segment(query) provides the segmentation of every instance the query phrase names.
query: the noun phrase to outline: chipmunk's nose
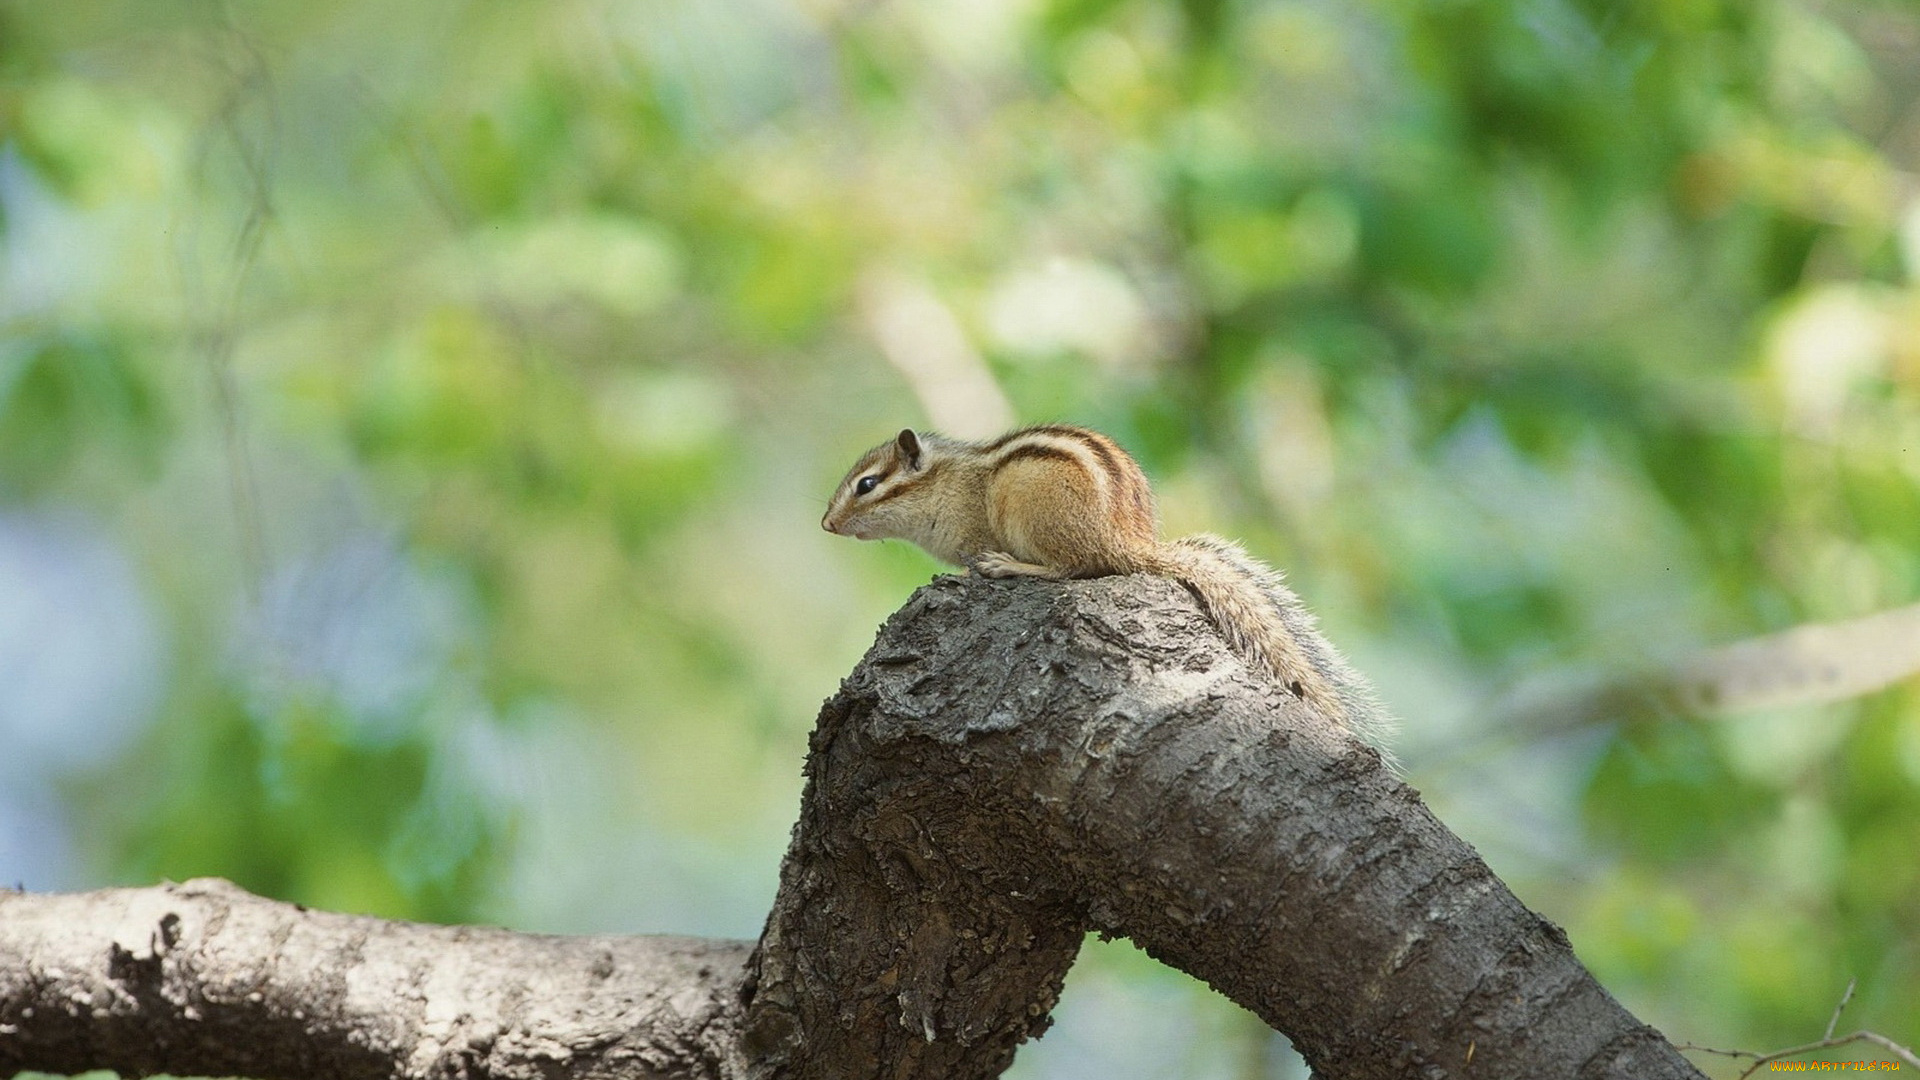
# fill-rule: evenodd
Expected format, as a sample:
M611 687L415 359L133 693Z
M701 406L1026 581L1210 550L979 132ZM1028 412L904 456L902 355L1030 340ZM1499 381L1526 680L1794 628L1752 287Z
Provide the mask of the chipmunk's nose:
M821 526L826 531L838 535L839 531L834 524L831 512L821 518Z

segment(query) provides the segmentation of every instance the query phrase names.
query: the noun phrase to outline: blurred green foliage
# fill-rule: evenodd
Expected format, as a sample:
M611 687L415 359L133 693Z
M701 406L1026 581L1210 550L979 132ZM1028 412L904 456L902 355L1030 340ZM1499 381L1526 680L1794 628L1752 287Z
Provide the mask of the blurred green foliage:
M1288 571L1404 718L1415 782L1639 1014L1680 1040L1770 1048L1818 1031L1849 976L1861 981L1850 1019L1913 1040L1920 992L1920 690L1911 682L1858 702L1726 719L1626 715L1567 736L1523 732L1449 759L1513 686L1547 677L1640 671L1728 639L1920 601L1920 12L1891 0L1444 0L963 0L481 3L9 3L0 12L0 514L82 512L140 563L172 658L166 691L140 744L62 775L81 882L223 874L259 891L335 908L554 928L754 933L788 829L811 712L931 563L907 548L858 549L812 524L846 461L902 423L1076 420L1109 429L1155 474L1171 529L1235 532ZM1275 1068L1261 1052L1238 1064L1165 1065L1197 1076ZM1154 977L1102 951L1087 980ZM1220 1006L1181 988L1206 1030ZM1018 1068L1050 1069L1044 1042Z

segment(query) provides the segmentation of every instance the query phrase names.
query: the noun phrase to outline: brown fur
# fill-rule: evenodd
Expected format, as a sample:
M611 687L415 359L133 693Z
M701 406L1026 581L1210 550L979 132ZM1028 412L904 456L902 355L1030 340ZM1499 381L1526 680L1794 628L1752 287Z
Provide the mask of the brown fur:
M1206 533L1162 543L1149 482L1130 455L1099 432L1068 425L1045 425L1016 431L987 442L966 442L909 431L865 454L844 477L822 522L828 531L865 539L909 539L937 557L992 577L1029 576L1056 580L1141 572L1170 576L1186 585L1236 653L1334 721L1378 742L1386 735L1386 722L1362 682L1318 631L1313 618L1276 572L1230 541ZM871 491L861 496L856 485L867 475L879 478Z

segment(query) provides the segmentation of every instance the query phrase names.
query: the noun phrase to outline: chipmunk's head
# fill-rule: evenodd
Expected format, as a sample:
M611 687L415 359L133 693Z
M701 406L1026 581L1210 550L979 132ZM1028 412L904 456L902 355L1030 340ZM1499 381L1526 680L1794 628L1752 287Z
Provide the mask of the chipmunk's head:
M868 540L896 538L919 541L919 529L925 517L918 505L932 494L923 482L929 473L933 448L928 441L911 429L902 430L895 438L866 452L840 482L821 524L830 533Z

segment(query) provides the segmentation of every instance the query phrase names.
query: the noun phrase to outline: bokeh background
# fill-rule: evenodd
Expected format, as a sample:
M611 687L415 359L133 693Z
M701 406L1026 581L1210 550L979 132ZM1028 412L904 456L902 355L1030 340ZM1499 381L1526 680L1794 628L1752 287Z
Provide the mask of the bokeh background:
M44 891L220 874L261 893L333 909L544 930L756 935L774 889L814 710L934 563L904 545L858 545L817 529L827 494L855 454L908 423L979 435L1019 421L1076 420L1114 433L1154 475L1171 531L1220 530L1282 566L1402 719L1412 781L1633 1010L1678 1040L1765 1050L1817 1037L1849 977L1860 985L1844 1023L1920 1038L1920 684L1830 703L1694 717L1670 708L1600 710L1548 729L1526 722L1539 695L1656 672L1711 645L1920 601L1920 8L1887 0L483 0L184 3L0 1L0 878ZM1020 1053L1015 1078L1255 1078L1305 1075L1282 1038L1124 943L1089 944L1051 1033Z

